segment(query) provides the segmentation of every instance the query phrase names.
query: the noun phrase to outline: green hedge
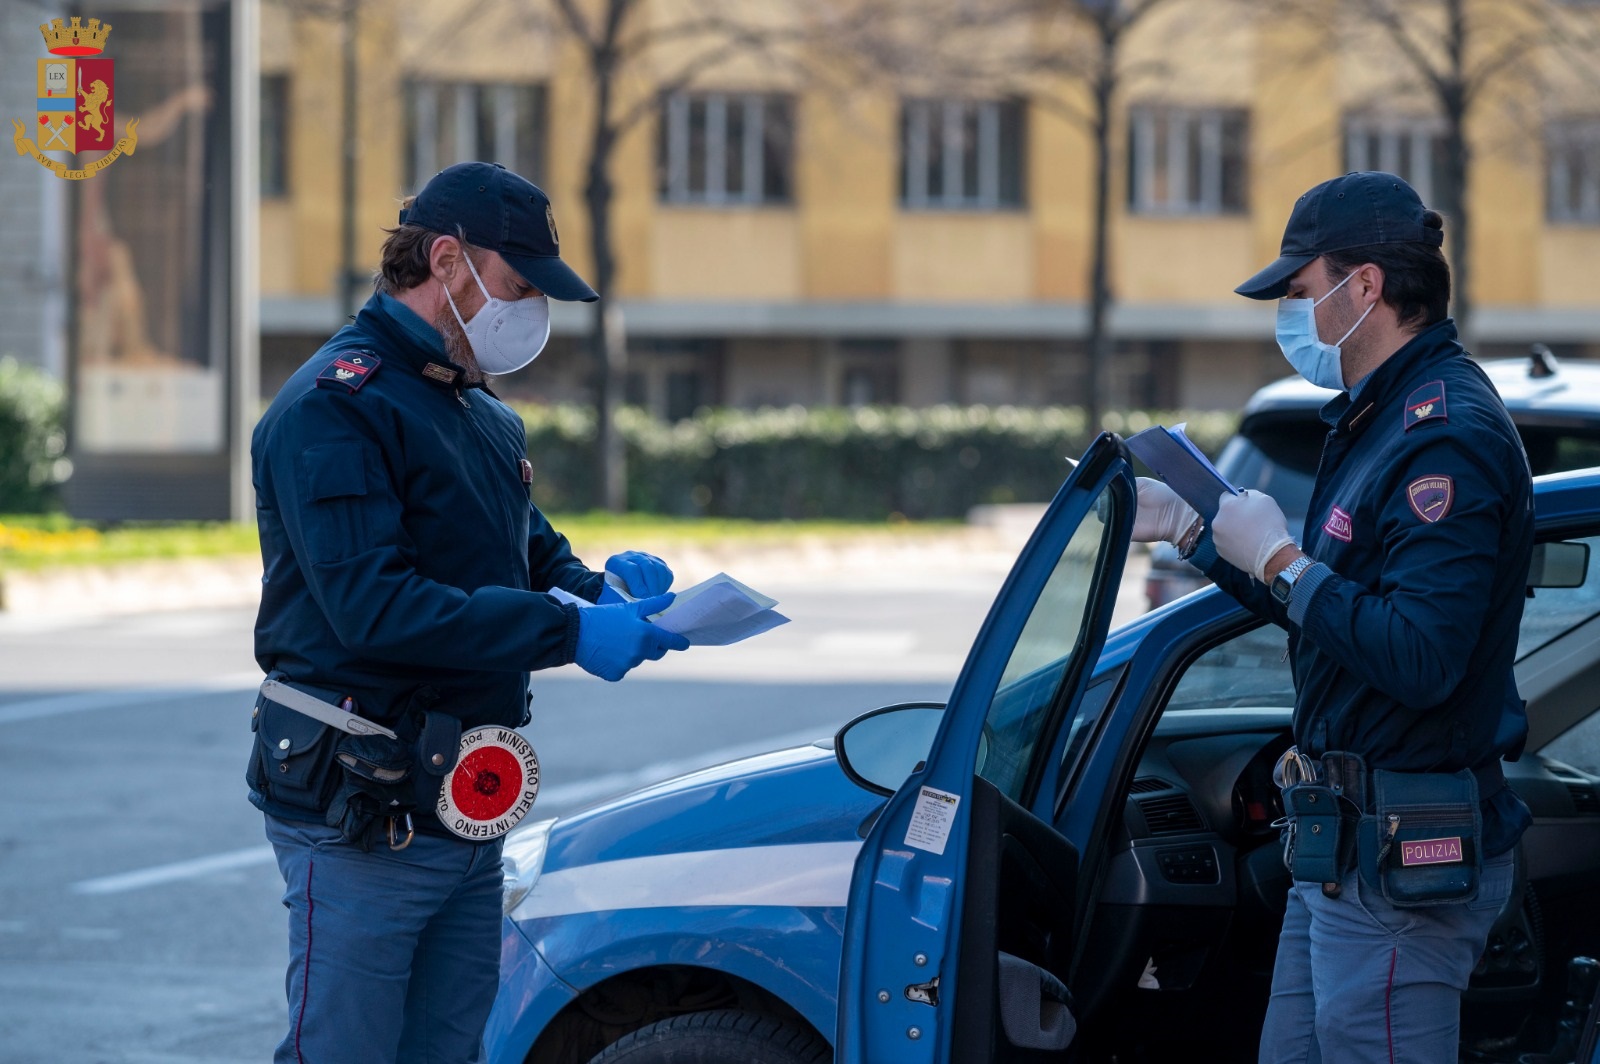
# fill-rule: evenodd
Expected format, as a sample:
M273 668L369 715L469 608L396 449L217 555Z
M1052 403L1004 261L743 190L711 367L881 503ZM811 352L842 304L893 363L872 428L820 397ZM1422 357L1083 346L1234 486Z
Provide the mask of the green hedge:
M1063 458L1080 456L1090 442L1080 408L940 407L921 409L870 407L855 409L795 407L754 411L715 410L682 422L662 423L635 409L622 410L618 418L629 455L629 509L660 514L776 519L826 518L864 520L959 517L978 504L1048 501L1068 471ZM535 471L534 497L543 509L566 511L590 509L599 504L593 490L594 416L586 407L521 407L527 428L529 457ZM1132 412L1107 414L1107 428L1126 433L1157 423L1188 422L1190 437L1213 456L1237 425L1234 413Z
M54 508L57 484L65 475L62 387L52 378L9 357L0 358L0 512L37 513Z

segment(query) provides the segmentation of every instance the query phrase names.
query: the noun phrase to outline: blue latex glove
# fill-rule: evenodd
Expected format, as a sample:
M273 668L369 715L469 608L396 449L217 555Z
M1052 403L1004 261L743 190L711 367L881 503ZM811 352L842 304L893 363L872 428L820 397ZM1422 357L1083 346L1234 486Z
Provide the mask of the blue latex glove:
M659 660L670 650L685 650L691 645L685 636L667 631L643 618L668 608L674 597L671 593L632 602L585 607L578 610L579 628L575 660L585 671L608 681L616 681L644 660Z
M629 594L637 598L660 595L668 591L673 581L673 573L664 561L650 554L637 551L626 551L612 556L606 563L605 569L622 579ZM608 601L603 592L600 602L604 603Z

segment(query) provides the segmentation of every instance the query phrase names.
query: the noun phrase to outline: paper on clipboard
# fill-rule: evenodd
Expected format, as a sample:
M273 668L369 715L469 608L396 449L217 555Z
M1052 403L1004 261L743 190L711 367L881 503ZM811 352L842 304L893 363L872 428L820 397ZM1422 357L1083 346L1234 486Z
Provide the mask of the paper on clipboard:
M1157 425L1130 436L1125 441L1130 451L1137 456L1208 522L1215 518L1219 498L1222 493L1238 494L1237 490L1225 480L1210 461L1184 434L1184 423L1171 428Z

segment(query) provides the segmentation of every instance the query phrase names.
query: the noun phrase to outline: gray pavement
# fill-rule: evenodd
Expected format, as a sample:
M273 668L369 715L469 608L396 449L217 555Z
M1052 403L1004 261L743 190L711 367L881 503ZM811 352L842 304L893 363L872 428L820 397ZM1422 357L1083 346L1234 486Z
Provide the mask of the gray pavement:
M260 679L249 650L253 610L220 609L133 615L0 616L0 823L0 1062L225 1062L268 1059L282 1022L285 922L280 881L243 786L251 687ZM697 649L639 669L620 685L606 685L571 667L537 675L531 737L540 754L545 779L536 813L557 816L649 782L723 760L825 736L862 711L897 700L945 697L1009 563L1006 552L972 552L929 569L927 559L835 565L830 571L730 570L778 599L792 623L738 647ZM1121 614L1138 612L1138 564L1124 586Z

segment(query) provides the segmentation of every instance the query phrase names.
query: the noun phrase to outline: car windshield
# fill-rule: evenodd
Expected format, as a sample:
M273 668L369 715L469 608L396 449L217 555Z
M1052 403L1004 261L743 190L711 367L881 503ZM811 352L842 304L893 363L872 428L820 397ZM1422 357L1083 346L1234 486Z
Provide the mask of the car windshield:
M1014 800L1022 800L1032 756L1049 725L1071 663L1080 650L1098 582L1103 579L1109 532L1124 501L1109 485L1072 535L1039 596L1010 655L985 720L986 747L977 772Z

